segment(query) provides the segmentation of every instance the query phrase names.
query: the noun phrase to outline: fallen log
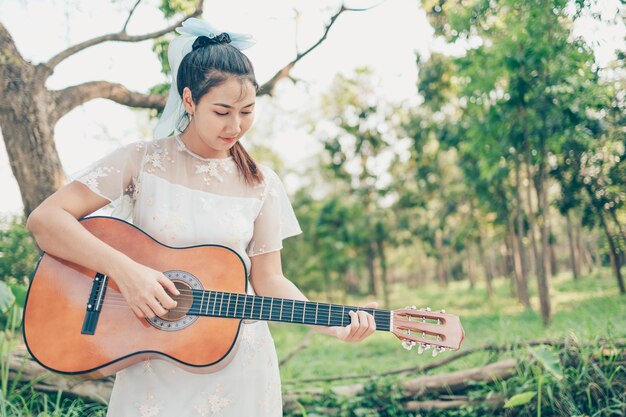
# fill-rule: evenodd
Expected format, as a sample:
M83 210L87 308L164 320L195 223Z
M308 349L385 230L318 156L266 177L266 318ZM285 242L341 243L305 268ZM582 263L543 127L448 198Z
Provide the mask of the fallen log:
M107 403L112 390L114 378L113 376L98 380L83 380L76 377L64 376L54 373L44 368L31 357L24 345L22 345L10 352L8 360L9 372L9 380L24 384L30 384L35 390L43 392L55 393L61 390L67 395L81 398L87 402Z
M405 397L420 396L426 393L437 392L459 392L467 388L469 384L476 382L491 382L508 379L515 374L518 362L514 359L507 359L484 366L445 374L438 374L419 377L402 383L405 390Z
M398 389L402 389L404 398L411 399L430 393L449 392L459 392L476 382L491 382L510 378L516 372L517 364L516 359L507 359L484 366L446 374L430 375L420 377L399 383ZM297 407L297 402L301 397L322 395L325 391L320 388L310 388L293 392L282 396L286 407ZM338 396L353 397L363 392L364 384L354 384L345 386L331 387L329 391Z
M487 405L492 411L501 408L504 404L504 399L498 396L481 400L443 400L409 401L405 403L405 411L426 411L439 410L456 409L467 406Z
M424 365L406 367L375 374L375 376L384 376L411 373L422 373L450 363L474 353L484 351L503 352L528 346L533 346L548 345L560 348L568 347L569 339L545 339L535 339L509 344L490 344L469 348L464 348L462 351L448 354L440 359ZM368 379L372 377L371 373L365 374L351 374L328 377L320 377L304 379L282 381L283 385L317 382L330 382L339 380L356 379ZM596 345L597 342L602 348L601 352L606 355L606 351L621 353L626 346L626 339L618 339L610 342L605 339L601 339L594 343L582 343L578 345L587 347Z

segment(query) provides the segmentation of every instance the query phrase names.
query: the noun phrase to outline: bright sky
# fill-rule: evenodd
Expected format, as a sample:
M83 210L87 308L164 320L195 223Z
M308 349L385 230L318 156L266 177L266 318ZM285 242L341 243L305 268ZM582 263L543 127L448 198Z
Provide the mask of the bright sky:
M435 39L417 0L388 0L370 11L345 13L338 20L324 43L295 66L292 75L305 82L295 85L288 81L281 82L274 98L258 100L255 127L246 140L269 145L292 167L300 166L320 147L302 125L302 116L314 110L316 101L337 73L351 74L356 67L369 66L380 80L380 96L396 102L416 96L415 51L443 50L443 44ZM337 0L264 0L235 0L215 2L206 0L204 18L222 30L253 34L258 44L245 51L255 65L257 79L262 83L296 55L296 42L302 51L319 38L327 20L342 3ZM21 54L33 63L44 61L71 45L96 36L120 30L135 0L65 0L1 0L0 19L13 37ZM55 132L57 149L66 172L71 174L122 144L152 137L153 123L149 123L143 111L135 111L107 100L94 100L72 111L58 122ZM87 81L102 80L122 83L132 90L144 92L150 87L165 80L151 47L151 40L139 43L106 43L87 49L60 64L46 85L52 90ZM0 180L3 197L0 201L0 215L21 213L22 205L18 188L9 166L4 146L0 144ZM167 25L156 7L161 0L145 0L135 13L127 30L132 34L148 33ZM579 29L600 42L599 60L608 60L615 45L623 44L625 28L596 27L589 24ZM379 4L380 0L345 1L349 7L365 7ZM296 8L299 16L296 30ZM605 5L618 2L610 0Z

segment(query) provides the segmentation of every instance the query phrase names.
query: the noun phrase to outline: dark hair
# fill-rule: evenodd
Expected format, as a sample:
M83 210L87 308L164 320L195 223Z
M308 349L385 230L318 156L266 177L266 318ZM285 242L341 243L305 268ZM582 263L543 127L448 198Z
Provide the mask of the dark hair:
M248 85L246 81L250 82L257 93L259 86L256 80L252 63L240 50L230 44L230 37L224 33L214 38L209 38L205 36L200 36L195 40L191 51L183 57L177 72L177 90L182 98L184 88L188 87L191 91L192 99L196 104L211 89L220 85L229 79L234 78L240 82L243 96ZM264 177L256 164L238 140L229 151L245 181L251 184L261 183ZM182 131L187 128L189 121L189 115L184 113L187 123ZM176 125L180 126L182 120L181 118Z

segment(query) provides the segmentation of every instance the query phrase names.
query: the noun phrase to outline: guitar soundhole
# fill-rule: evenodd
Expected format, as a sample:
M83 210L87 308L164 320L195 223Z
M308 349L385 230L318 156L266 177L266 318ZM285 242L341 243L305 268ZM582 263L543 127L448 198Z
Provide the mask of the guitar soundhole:
M197 315L191 315L187 314L190 310L193 303L193 298L192 291L199 291L203 290L203 286L197 278L188 272L180 270L172 270L163 272L166 277L173 281L175 285L179 290L181 295L172 297L178 302L177 307L169 311L164 317L157 316L151 319L146 319L151 325L160 330L167 331L176 331L181 330L191 325L198 319Z
M173 309L168 311L168 313L160 317L166 320L170 320L171 321L180 319L185 316L191 307L193 300L194 299L190 296L191 292L191 287L185 283L178 281L174 281L175 286L179 290L180 294L179 296L173 296L172 298L177 302L177 306Z

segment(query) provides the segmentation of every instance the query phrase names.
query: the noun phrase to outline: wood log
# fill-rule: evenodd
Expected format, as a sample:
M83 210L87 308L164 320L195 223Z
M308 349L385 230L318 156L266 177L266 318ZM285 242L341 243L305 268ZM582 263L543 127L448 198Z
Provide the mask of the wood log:
M55 393L61 390L68 395L82 398L87 402L108 403L112 390L114 378L113 376L97 380L83 380L76 377L66 376L54 373L44 368L31 357L24 345L21 345L10 353L8 358L9 374L9 380L32 385L35 390L43 392Z
M437 392L458 392L468 387L468 383L479 381L484 382L490 382L507 379L514 375L516 371L517 363L516 359L507 359L481 367L450 373L425 376L407 381L402 384L405 390L405 397L419 396L426 393Z
M404 396L407 398L412 398L423 395L427 393L446 392L458 392L466 388L468 384L476 381L491 382L495 380L501 380L510 378L516 372L517 362L515 359L507 359L502 361L497 362L481 367L445 374L423 376L400 383L400 387L404 390ZM340 386L329 388L334 395L351 397L360 394L363 390L363 384L353 384L351 385ZM303 396L313 396L320 395L325 391L320 388L310 388L308 389L293 391L283 397L286 402L294 401Z
M504 398L497 396L486 399L472 401L465 399L443 400L409 401L405 403L405 411L428 411L435 410L457 409L463 406L468 406L487 405L492 410L500 408L504 405Z

